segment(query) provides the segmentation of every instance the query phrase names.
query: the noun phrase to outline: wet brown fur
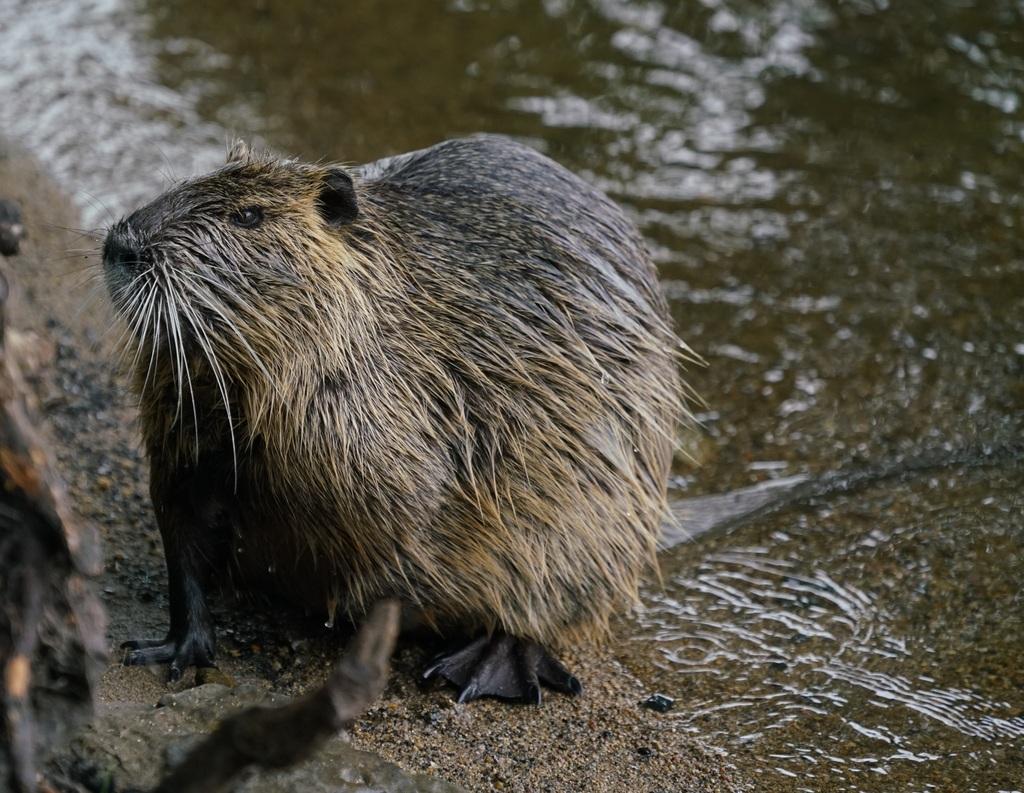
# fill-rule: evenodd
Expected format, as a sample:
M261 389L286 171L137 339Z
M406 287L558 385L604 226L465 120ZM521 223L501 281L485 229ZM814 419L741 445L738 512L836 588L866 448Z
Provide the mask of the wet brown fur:
M133 368L158 511L181 466L207 467L222 488L234 562L250 577L276 584L307 605L357 616L382 596L398 596L441 625L496 629L556 647L605 634L610 615L636 599L639 577L654 561L675 430L683 410L678 364L686 348L674 337L650 259L634 227L607 198L540 154L505 139L480 135L345 172L352 177L359 214L352 222L325 222L323 189L338 166L306 164L236 148L223 169L175 188L132 217L151 266L133 278L108 272L115 302L127 320L126 356ZM225 218L248 205L262 206L266 219L258 229L235 229Z

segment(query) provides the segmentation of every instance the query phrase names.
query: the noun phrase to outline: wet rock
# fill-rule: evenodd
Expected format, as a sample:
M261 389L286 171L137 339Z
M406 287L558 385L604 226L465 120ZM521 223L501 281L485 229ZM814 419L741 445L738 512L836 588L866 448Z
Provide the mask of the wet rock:
M216 667L202 667L197 669L195 678L196 686L200 686L208 684L216 684L224 686L228 688L234 688L237 684L231 675Z
M663 694L658 693L654 693L641 703L641 706L660 713L668 712L674 705L674 699Z

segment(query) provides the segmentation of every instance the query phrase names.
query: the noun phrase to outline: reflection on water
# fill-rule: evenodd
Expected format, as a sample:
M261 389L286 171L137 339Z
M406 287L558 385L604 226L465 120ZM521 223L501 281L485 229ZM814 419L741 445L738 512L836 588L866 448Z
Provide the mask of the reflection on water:
M213 166L234 131L308 157L363 161L480 129L513 134L542 148L615 196L640 223L660 266L679 331L711 364L687 375L708 402L699 471L681 461L672 485L681 496L721 490L764 479L1021 437L1024 402L1024 190L1024 6L1015 0L773 0L430 0L409 4L356 0L343 4L264 0L243 7L213 0L0 1L0 130L21 137L78 195L91 223L102 223L174 177ZM1021 790L1024 718L1021 487L1019 464L983 473L958 470L786 511L723 537L705 538L665 555L664 588L650 588L624 653L639 675L678 699L671 718L717 745L764 790Z
M1022 705L1020 568L1024 545L1019 523L1024 505L1024 472L955 474L918 482L897 496L881 488L828 504L776 516L723 537L676 551L665 563L671 577L664 590L648 592L637 641L659 647L658 677L687 703L676 718L689 732L709 738L742 765L754 758L801 790L894 790L1013 790L1024 780L1024 709Z
M226 137L222 129L196 113L194 97L161 84L154 73L154 57L166 48L143 39L144 22L119 0L0 0L0 133L24 142L72 191L89 226L109 225L118 215L165 185L169 176L210 169L222 159Z

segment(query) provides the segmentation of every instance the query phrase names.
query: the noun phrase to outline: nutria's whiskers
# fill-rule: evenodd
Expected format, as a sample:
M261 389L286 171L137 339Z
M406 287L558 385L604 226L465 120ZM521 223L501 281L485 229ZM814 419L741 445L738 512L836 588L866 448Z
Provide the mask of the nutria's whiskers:
M130 337L141 338L148 321L148 313L151 309L156 290L155 286L150 285L148 290L139 290L132 294L131 290L151 272L151 269L137 276L116 298L121 305L121 310L126 319L125 325L117 341L117 345L121 350L122 362L127 364L127 357L135 350L130 366L132 370L137 366L142 349L142 345L132 345L128 343Z
M172 425L184 420L183 411L185 390L187 386L193 420L195 447L195 455L198 460L200 445L200 430L191 373L188 364L188 354L182 328L182 315L185 307L179 304L178 294L170 285L174 279L169 270L163 270L167 280L165 291L168 323L171 331L171 343L176 373L178 399Z
M211 370L217 388L220 394L226 416L226 423L230 441L233 477L237 486L237 445L228 388L224 373L215 353L214 346L195 311L187 301L183 303L184 318L192 331ZM186 282L180 285L190 297L201 299L202 297L194 288ZM197 436L197 457L198 455L198 434Z

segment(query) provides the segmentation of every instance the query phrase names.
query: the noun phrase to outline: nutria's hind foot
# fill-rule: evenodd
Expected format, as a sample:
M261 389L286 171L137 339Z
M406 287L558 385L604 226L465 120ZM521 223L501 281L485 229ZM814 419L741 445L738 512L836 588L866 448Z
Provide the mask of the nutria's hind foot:
M441 676L459 688L458 702L463 703L487 696L510 700L517 700L539 705L542 699L541 685L566 694L577 695L582 692L582 684L539 643L498 632L492 635L479 637L458 651L438 657L424 672L425 679Z
M123 661L124 666L161 664L169 662L168 677L169 682L177 681L189 667L214 667L214 642L211 634L200 630L188 630L181 636L176 637L172 634L161 640L132 640L124 642L121 646L126 651Z

